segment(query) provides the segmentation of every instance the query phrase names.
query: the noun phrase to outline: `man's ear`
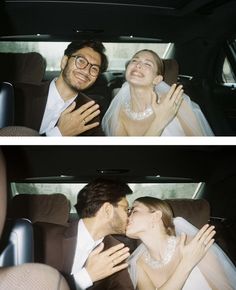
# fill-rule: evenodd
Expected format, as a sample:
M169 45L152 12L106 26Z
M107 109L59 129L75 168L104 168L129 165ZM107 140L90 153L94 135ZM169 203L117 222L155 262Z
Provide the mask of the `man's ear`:
M65 70L64 69L67 63L69 58L67 57L69 56L64 55L62 58L60 66L61 70Z
M158 75L154 78L153 83L153 85L157 85L158 84L163 80L163 76L162 75Z
M102 215L106 218L110 218L113 213L113 207L111 203L107 202L106 202L102 205L101 210L102 208Z

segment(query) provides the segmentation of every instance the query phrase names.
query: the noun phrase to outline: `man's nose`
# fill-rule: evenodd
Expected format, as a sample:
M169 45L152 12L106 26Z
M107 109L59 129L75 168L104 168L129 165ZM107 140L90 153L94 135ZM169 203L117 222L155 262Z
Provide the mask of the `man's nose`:
M86 72L88 76L90 73L91 64L88 63L82 70Z

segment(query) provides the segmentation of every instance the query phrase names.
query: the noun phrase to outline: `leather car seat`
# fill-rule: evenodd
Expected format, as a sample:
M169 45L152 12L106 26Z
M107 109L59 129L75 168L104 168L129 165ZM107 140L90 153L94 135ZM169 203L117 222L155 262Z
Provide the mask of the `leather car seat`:
M26 263L21 265L12 267L0 267L0 290L33 290L69 290L69 286L64 278L58 271L47 265L30 263ZM4 157L0 147L0 239L2 234L5 222L6 215L7 199L7 186L6 169Z

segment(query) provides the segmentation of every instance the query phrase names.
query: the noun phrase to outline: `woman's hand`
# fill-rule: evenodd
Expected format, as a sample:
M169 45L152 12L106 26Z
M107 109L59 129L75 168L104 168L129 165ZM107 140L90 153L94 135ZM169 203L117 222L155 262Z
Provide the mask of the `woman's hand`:
M152 123L145 135L148 136L160 136L163 131L167 125L171 122L176 115L177 114L182 102L183 98L183 92L182 85L177 86L175 83L174 85L172 85L170 89L166 95L161 97L159 102L156 101L156 96L155 92L153 92L152 101L152 108L154 112L155 116L155 118Z
M214 242L213 236L215 235L214 226L204 225L199 231L191 241L187 244L186 243L186 234L181 234L180 245L180 250L182 254L182 259L187 269L191 269L196 266L205 255L210 247Z

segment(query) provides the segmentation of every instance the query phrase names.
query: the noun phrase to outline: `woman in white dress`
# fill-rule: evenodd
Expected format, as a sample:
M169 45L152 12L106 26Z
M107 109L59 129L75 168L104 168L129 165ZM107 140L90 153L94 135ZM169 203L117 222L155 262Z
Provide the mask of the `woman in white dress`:
M187 233L187 244L199 230L184 219L179 217L173 219L172 211L168 204L164 201L153 197L141 197L134 202L131 214L129 218L126 234L129 238L140 239L142 243L137 248L132 254L129 259L129 272L135 289L142 290L146 290L167 289L162 288L165 284L176 271L181 260L182 252L180 240L180 235L182 232ZM229 290L236 289L236 268L223 251L214 243L205 255L197 265L192 270L182 288L185 290Z
M141 50L134 55L127 66L126 73L126 81L112 101L102 121L102 126L106 135L111 136L210 136L214 135L200 108L196 103L192 102L188 96L184 94L182 86L178 86L174 83L170 88L163 80L163 63L159 56L152 50Z

